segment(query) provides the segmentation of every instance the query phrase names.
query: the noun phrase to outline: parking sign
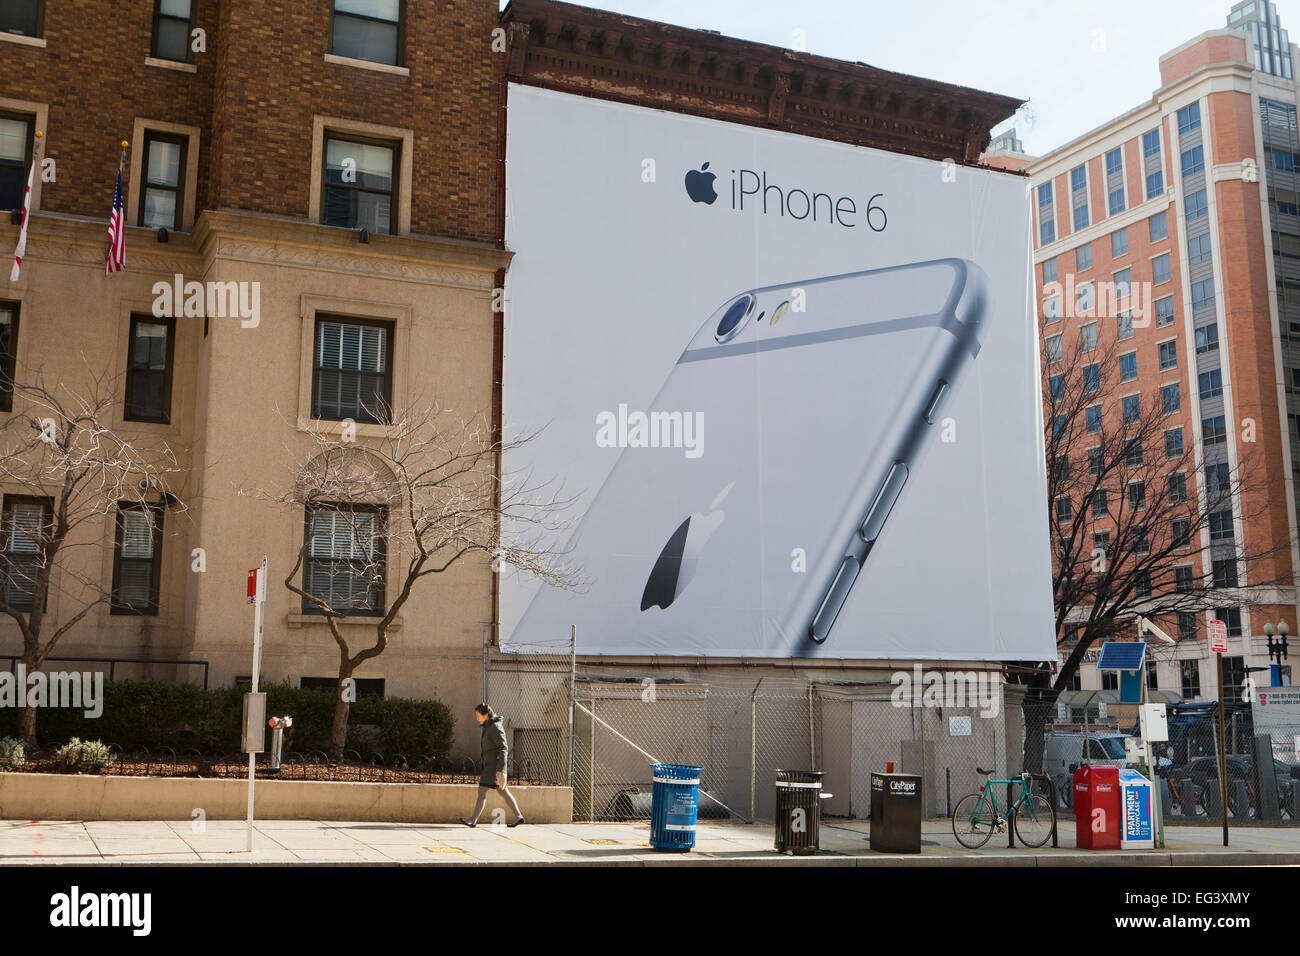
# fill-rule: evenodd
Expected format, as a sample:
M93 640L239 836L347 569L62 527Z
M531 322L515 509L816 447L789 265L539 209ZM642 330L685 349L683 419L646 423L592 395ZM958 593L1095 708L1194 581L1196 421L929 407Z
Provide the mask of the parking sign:
M1208 622L1208 629L1211 651L1217 653L1226 653L1227 649L1227 628L1225 622L1217 620L1212 620Z

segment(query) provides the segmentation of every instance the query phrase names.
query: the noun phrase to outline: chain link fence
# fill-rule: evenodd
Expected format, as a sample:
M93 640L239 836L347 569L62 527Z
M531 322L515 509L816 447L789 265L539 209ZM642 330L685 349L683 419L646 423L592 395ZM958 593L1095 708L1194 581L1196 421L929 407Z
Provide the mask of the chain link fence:
M1006 765L1006 753L1019 757L1019 741L1006 749L1008 717L998 698L952 707L950 699L932 703L900 701L891 671L863 672L861 680L818 680L816 675L777 673L759 677L753 670L629 665L584 662L563 654L505 654L492 647L485 657L485 699L504 717L511 742L511 774L572 786L575 820L647 820L650 814L652 761L701 765L701 817L770 820L775 810L775 774L778 769L824 770L824 815L865 819L870 811L870 775L892 763L896 771L923 775L928 816L945 816L960 797L980 786L976 766L991 769Z

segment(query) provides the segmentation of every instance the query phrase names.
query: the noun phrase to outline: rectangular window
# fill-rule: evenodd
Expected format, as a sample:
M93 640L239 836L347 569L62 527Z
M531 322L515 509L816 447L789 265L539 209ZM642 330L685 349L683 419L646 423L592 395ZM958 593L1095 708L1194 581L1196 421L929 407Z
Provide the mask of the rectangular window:
M1131 395L1123 397L1123 419L1126 424L1136 422L1140 417L1140 395Z
M1215 303L1214 279L1205 279L1191 283L1191 295L1193 308L1199 308Z
M1222 395L1223 390L1222 381L1222 374L1220 369L1214 369L1199 373L1198 378L1199 395L1202 400Z
M6 0L0 7L0 32L30 37L39 37L43 35L43 0Z
M1085 228L1089 225L1089 210L1086 203L1075 207L1073 211L1073 227L1075 231Z
M1050 324L1060 319L1062 313L1061 304L1061 296L1058 294L1046 297L1043 303L1043 315L1045 324Z
M1125 452L1126 466L1131 469L1142 466L1144 457L1143 445L1140 439L1132 439L1125 445Z
M1056 499L1055 513L1058 522L1066 522L1071 520L1072 516L1072 504L1071 499L1067 496L1061 496Z
M1185 502L1187 498L1185 474L1180 473L1167 476L1167 496L1169 501L1176 504ZM1188 519L1175 519L1183 521L1185 524Z
M153 46L153 56L158 58L184 62L190 62L190 40L192 5L191 0L156 0L154 19Z
M1058 281L1058 270L1057 261L1054 256L1053 258L1046 260L1042 263L1042 273L1044 284L1050 284Z
M1053 466L1054 478L1057 482L1064 482L1068 480L1070 472L1070 465L1068 455L1061 455L1055 457Z
M1195 640L1197 636L1197 619L1195 613L1185 612L1178 612L1178 620L1179 640ZM1183 666L1185 675L1187 664L1198 665L1198 661L1184 661ZM1197 692L1199 695L1199 684Z
M1205 189L1201 189L1187 196L1185 200L1185 218L1187 222L1193 221L1207 214L1208 209L1207 194Z
M1081 272L1092 268L1093 261L1090 243L1086 243L1076 248L1076 270Z
M1217 322L1206 326L1195 329L1195 344L1197 355L1218 350L1218 335Z
M1180 135L1199 128L1201 124L1199 104L1195 102L1177 111L1177 127Z
M1174 590L1178 593L1187 593L1192 591L1194 587L1194 574L1192 566L1176 566L1174 569Z
M1179 411L1181 406L1180 397L1180 384L1176 382L1161 386L1162 412L1168 414Z
M1215 541L1233 540L1234 535L1233 517L1231 510L1222 510L1208 514L1209 522L1210 540Z
M1149 241L1153 243L1164 239L1168 237L1167 213L1163 211L1152 216L1148 219L1149 233Z
M1046 342L1047 346L1048 361L1051 363L1061 360L1063 354L1062 343L1062 336L1058 334L1047 338Z
M1080 328L1081 342L1081 349L1085 352L1095 350L1097 346L1097 328L1096 323L1090 323Z
M325 141L325 164L323 178L323 195L322 224L351 229L364 229L377 234L390 234L392 230L396 170L399 148L396 143L346 139L327 134Z
M1142 138L1144 158L1150 158L1160 154L1160 138L1158 129L1153 129L1143 134Z
M3 532L5 545L3 555L3 579L6 602L17 611L32 611L38 574L43 562L42 554L45 543L52 529L52 511L49 499L6 495L3 502Z
M1224 670L1225 684L1235 692L1235 696L1240 696L1240 692L1245 676L1244 661L1240 656L1232 657L1224 656ZM1231 637L1239 637L1242 633L1241 612L1239 607L1217 608L1214 613L1217 620L1223 621L1227 626L1227 634Z
M1040 239L1040 245L1045 245L1056 240L1055 232L1053 200L1054 191L1052 183L1048 182L1038 186L1038 196Z
M1064 374L1057 374L1049 378L1049 394L1052 402L1059 402L1063 400L1065 392L1064 385Z
M1182 697L1186 700L1192 700L1200 697L1199 660L1182 660L1180 664L1180 685ZM1195 638L1195 615L1190 614L1185 616L1191 617L1191 639ZM1180 639L1185 639L1182 633L1180 627ZM1181 619L1184 615L1180 614L1180 625Z
M1289 172L1294 171L1295 166L1294 161L1294 155L1290 151L1279 149L1271 149L1270 152L1273 166L1280 171L1285 171Z
M1113 274L1113 283L1116 301L1129 297L1131 290L1131 269L1125 268ZM1130 313L1128 317L1128 325L1131 335L1132 323L1132 317Z
M1159 353L1159 367L1161 371L1169 370L1177 367L1177 344L1175 340L1159 343L1158 347Z
M154 229L163 228L173 231L179 230L182 222L187 137L151 132L146 132L137 224L142 227Z
M170 405L174 359L174 320L169 318L157 319L149 315L138 314L131 317L128 364L127 362L124 420L170 424Z
M1040 245L1046 245L1055 241L1055 231L1054 220L1048 220L1040 223Z
M304 575L304 590L336 612L353 611L361 615L376 616L383 613L386 563L384 532L386 512L380 507L353 505L320 505L307 513L307 557ZM304 597L302 608L305 613L321 613L321 608L314 602Z
M1122 171L1122 155L1121 148L1118 147L1109 151L1105 155L1105 167L1107 175L1112 175Z
M1086 408L1086 431L1089 433L1095 433L1100 431L1102 427L1102 410L1100 405L1096 405Z
M0 411L8 412L12 410L13 385L16 368L17 340L19 321L19 303L0 301Z
M1088 448L1089 471L1090 475L1096 476L1101 473L1103 464L1102 451L1100 447Z
M1115 215L1121 212L1126 208L1123 188L1121 187L1108 192L1108 209L1109 215Z
M1121 381L1129 381L1137 378L1137 356L1135 352L1131 352L1120 356L1120 373Z
M1094 518L1105 518L1108 514L1108 497L1106 489L1097 489L1091 496L1091 513Z
M1111 233L1112 258L1118 258L1128 254L1129 248L1127 228L1123 228Z
M1171 277L1170 253L1166 253L1152 259L1152 267L1153 283L1157 285L1170 281ZM1172 319L1172 298L1169 298L1169 313Z
M1139 511L1145 509L1145 483L1141 481L1134 481L1129 483L1128 488L1129 496L1129 506L1132 511Z
M31 117L0 113L0 211L18 210L23 208L25 202L26 184L31 162L34 122Z
M1152 593L1151 577L1149 571L1144 570L1136 573L1134 582L1135 584L1135 593L1138 598L1149 598ZM1154 671L1149 669L1149 674L1154 676Z
M1207 497L1220 497L1229 493L1231 488L1231 483L1229 466L1227 462L1207 465L1205 471Z
M1209 234L1189 238L1188 245L1189 264L1197 264L1209 260L1211 256L1211 246Z
M1146 194L1148 199L1161 195L1164 191L1163 180L1163 173L1160 169L1147 174L1145 182Z
M113 574L112 614L157 615L159 610L159 588L161 565L161 543L163 512L162 507L123 502L118 504Z
M1190 521L1186 518L1176 518L1171 521L1171 536L1174 547L1186 547L1190 545L1191 538L1190 531Z
M1197 146L1182 152L1181 157L1182 175L1186 177L1202 171L1204 167L1203 146Z
M1100 388L1101 381L1099 365L1094 363L1083 367L1083 386L1085 392L1095 391Z
M317 319L315 331L315 353L313 377L313 417L318 419L382 424L391 421L391 394L392 324L322 317Z
M1226 420L1223 414L1202 419L1203 446L1209 446L1226 442Z
M403 27L402 0L335 0L331 52L336 55L393 65L400 65Z
M1212 578L1213 586L1219 588L1232 588L1238 586L1237 563L1235 559L1225 559L1212 561Z
M1184 449L1183 440L1183 431L1181 427L1169 429L1164 432L1166 458L1171 459L1181 457Z
M1174 319L1174 312L1173 297L1169 296L1158 300L1154 303L1156 316L1156 323L1157 327L1168 325L1173 323Z

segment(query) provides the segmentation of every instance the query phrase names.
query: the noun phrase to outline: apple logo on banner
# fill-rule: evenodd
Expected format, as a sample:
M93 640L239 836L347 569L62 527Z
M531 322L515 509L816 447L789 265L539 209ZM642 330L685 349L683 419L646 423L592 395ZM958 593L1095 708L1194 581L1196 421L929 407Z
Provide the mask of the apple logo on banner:
M714 185L716 175L708 171L710 163L706 161L699 170L689 170L685 175L685 187L688 195L693 202L712 205L718 198Z
M712 501L706 514L692 513L674 531L659 555L649 575L641 602L641 610L645 611L652 607L668 608L683 592L696 573L700 556L705 546L725 521L725 513L718 508L736 484L732 480Z

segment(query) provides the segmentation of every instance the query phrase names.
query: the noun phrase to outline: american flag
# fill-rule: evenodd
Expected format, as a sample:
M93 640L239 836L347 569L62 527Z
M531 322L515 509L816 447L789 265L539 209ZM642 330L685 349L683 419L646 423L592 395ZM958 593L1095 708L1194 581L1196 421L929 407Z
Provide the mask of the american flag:
M113 272L123 270L125 263L125 228L122 189L122 175L120 167L116 179L115 195L107 235L109 246L105 267L105 276L109 275Z

